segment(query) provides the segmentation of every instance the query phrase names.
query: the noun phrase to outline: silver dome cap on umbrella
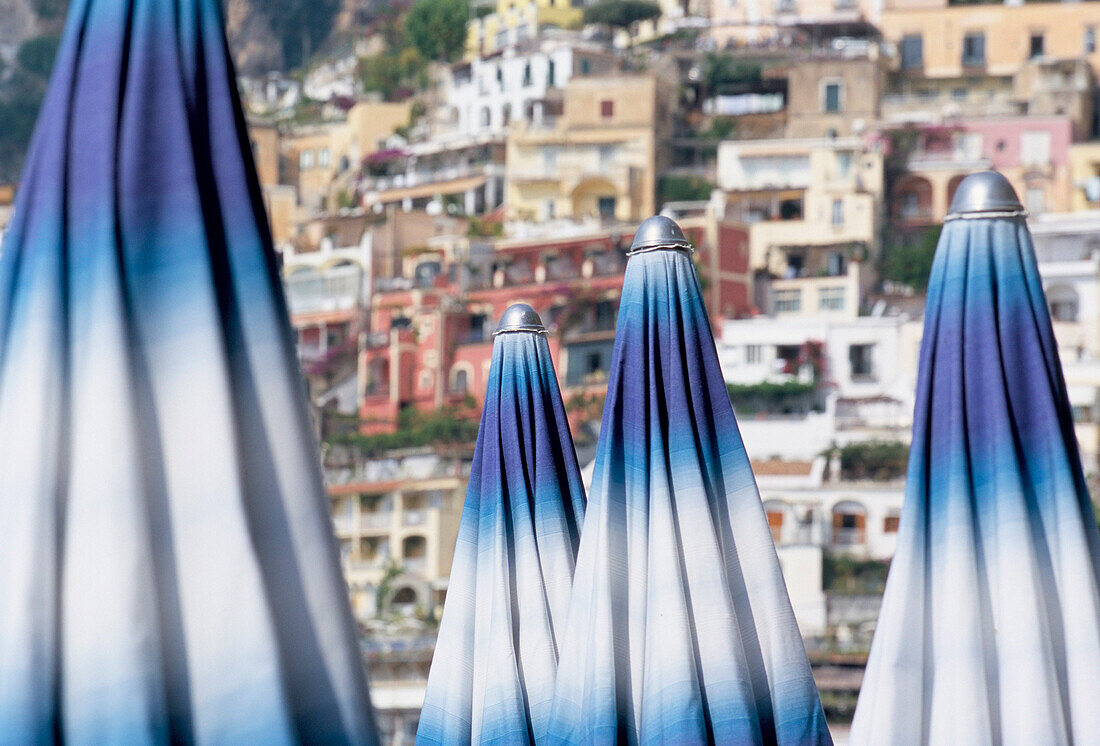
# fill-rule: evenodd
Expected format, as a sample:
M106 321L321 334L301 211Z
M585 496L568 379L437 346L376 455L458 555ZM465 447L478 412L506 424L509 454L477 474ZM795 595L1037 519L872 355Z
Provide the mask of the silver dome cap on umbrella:
M655 215L642 222L636 232L628 255L663 249L679 250L694 253L694 247L686 238L680 226L673 220L662 215Z
M493 336L504 333L517 332L526 332L546 334L547 331L538 313L528 304L519 303L509 307L502 316L499 325Z
M1026 212L1010 182L1001 174L992 170L987 170L968 175L958 186L945 220L991 216L1025 216Z

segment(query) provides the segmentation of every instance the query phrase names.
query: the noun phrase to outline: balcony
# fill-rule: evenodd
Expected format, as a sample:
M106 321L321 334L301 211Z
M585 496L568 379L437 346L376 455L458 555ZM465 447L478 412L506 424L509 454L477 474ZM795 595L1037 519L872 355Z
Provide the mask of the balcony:
M832 534L832 543L834 546L847 547L854 547L864 545L866 538L864 528L834 528Z
M343 266L321 272L313 270L303 270L290 275L285 282L289 310L292 315L348 310L356 308L361 301L363 293L363 271L357 266Z
M360 529L370 531L389 530L392 525L392 512L378 512L374 513L365 513L360 516Z
M428 514L426 509L418 509L416 510L405 510L402 517L402 526L422 526L427 522Z

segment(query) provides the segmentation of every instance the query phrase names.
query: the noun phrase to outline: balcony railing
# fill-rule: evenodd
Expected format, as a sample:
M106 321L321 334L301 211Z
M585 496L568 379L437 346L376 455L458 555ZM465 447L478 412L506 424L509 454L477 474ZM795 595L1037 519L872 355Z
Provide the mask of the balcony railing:
M402 522L404 526L420 526L427 522L427 511L422 509L415 510L404 510Z
M392 525L392 512L378 512L376 513L366 513L361 515L360 525L363 529L370 530L388 530Z
M420 557L410 558L406 557L402 563L406 570L412 572L422 572L427 566L427 561L425 557Z
M859 528L834 528L832 537L834 546L858 546L865 543L865 529Z

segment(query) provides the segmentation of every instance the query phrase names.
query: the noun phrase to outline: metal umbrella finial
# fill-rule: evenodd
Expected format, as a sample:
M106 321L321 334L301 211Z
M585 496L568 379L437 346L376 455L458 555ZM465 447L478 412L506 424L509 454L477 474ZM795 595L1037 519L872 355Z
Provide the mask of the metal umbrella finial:
M548 333L538 313L528 304L519 303L511 306L502 315L500 323L493 336L504 333L517 332L527 332L541 334Z
M1026 212L1010 182L1001 173L991 170L987 170L972 174L963 179L956 191L945 220L992 217L1010 217L1027 216Z
M658 250L679 250L694 254L694 247L686 238L680 226L673 220L662 215L655 215L642 222L636 232L628 255Z

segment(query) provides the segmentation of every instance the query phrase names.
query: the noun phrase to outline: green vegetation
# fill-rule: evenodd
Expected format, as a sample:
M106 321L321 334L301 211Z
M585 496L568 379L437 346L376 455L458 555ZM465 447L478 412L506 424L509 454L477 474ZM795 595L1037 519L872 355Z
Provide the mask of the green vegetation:
M341 0L259 0L256 7L268 17L273 32L282 45L284 62L288 69L304 65L331 32L334 20L341 7Z
M18 177L45 92L47 82L58 47L59 40L57 36L46 35L28 39L17 51L14 68L10 70L0 100L0 183L15 181Z
M693 176L661 176L658 183L658 199L663 202L676 201L691 201L708 200L715 186L705 179Z
M707 91L713 94L722 92L723 88L730 86L739 86L759 82L762 78L763 67L760 63L749 60L742 60L726 55L711 53L704 59L702 74L702 79Z
M755 384L727 384L727 390L732 404L739 414L752 414L760 412L782 413L786 410L805 412L812 408L810 400L816 391L816 384L791 381L779 383L767 381Z
M16 60L24 71L41 78L48 78L56 56L60 40L58 36L47 35L31 38L24 42L17 52Z
M867 441L858 443L852 443L838 449L842 478L846 480L861 480L886 481L904 478L906 472L909 448L905 443L894 441Z
M469 19L469 7L466 0L416 0L405 20L405 29L412 43L423 58L435 61L445 62L456 60L464 49L466 38L466 26Z
M68 6L68 0L35 0L34 5L34 9L37 16L44 20L53 20L63 18Z
M826 553L823 558L823 586L826 593L846 595L880 595L884 592L889 566L888 561L856 559L846 555L833 555Z
M427 75L428 58L424 56L413 41L407 27L408 15L402 14L398 8L391 6L382 12L383 26L380 32L386 43L386 50L370 57L361 59L359 63L359 74L364 90L380 93L385 100L402 100L408 97L413 90L427 88L430 82ZM418 117L414 111L410 121L410 127Z
M655 3L644 0L600 0L584 9L584 23L589 24L597 24L627 30L631 30L637 24L643 21L657 19L661 14L660 6Z
M448 406L429 412L422 412L410 407L399 413L396 432L371 435L354 434L334 437L332 441L357 446L364 456L376 456L391 450L436 445L450 445L471 444L476 440L478 425L476 417L478 412L472 397L468 397L461 405Z
M924 230L915 241L905 241L904 237L883 250L881 275L883 279L893 281L907 286L918 292L923 292L927 286L934 256L942 226L931 226Z

